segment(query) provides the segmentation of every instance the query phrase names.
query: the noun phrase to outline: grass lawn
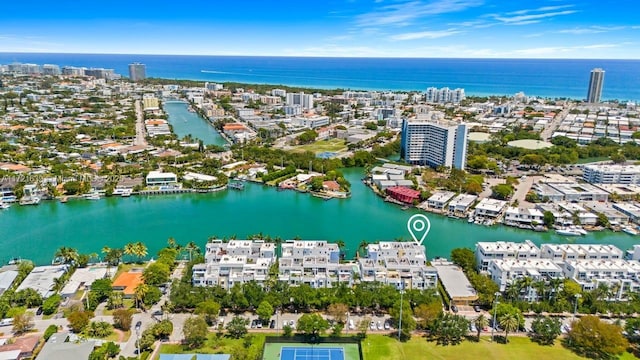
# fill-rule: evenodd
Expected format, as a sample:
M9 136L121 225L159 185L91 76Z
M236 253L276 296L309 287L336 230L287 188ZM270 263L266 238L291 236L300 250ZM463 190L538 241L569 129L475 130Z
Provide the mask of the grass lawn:
M405 343L401 343L394 339L384 335L367 335L366 339L362 341L364 360L425 359L470 359L474 360L483 359L516 359L523 360L530 359L561 360L584 359L561 346L558 340L554 346L542 346L523 337L514 337L509 339L509 344L492 343L488 337L482 338L480 342L464 341L459 345L453 346L440 346L433 342L427 342L424 338L414 335L411 340ZM630 359L634 356L626 357L626 354L622 359Z
M220 340L216 340L216 333L210 333L206 342L201 348L193 349L189 349L189 348L179 344L161 344L159 354L182 354L187 353L210 354L226 353L227 354L231 353L232 349L237 346L242 346L243 342L243 339L233 339L229 337L223 336ZM265 340L265 334L252 333L253 339L252 343L262 348Z
M332 152L338 152L347 150L347 147L343 139L330 139L328 140L321 140L310 144L302 145L295 147L292 151L299 152L310 151L317 154L325 151Z

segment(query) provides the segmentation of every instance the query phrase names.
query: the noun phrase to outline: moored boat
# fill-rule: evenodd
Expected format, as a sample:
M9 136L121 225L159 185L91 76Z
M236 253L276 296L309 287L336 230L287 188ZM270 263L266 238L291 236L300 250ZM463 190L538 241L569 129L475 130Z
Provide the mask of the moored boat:
M583 234L576 230L568 228L560 228L562 229L557 229L556 232L557 234L565 236L580 236Z

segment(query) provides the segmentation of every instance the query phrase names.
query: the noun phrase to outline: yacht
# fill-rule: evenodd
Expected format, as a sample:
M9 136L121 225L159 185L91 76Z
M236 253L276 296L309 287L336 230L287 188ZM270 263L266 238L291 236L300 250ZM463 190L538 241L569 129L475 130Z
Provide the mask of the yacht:
M23 197L20 201L20 205L38 205L41 199L39 197L35 196L26 196L28 197Z
M574 226L576 225L568 227L570 228L570 229L575 231L581 234L582 235L586 235L589 233L581 227L579 226Z
M99 200L100 198L100 194L96 192L92 193L90 193L85 196L86 199L89 200Z
M9 208L10 208L11 205L9 203L1 202L0 200L0 209L5 210Z
M639 235L640 233L640 232L636 230L629 226L626 226L622 228L622 231L630 235L635 236Z
M574 229L568 228L561 228L556 230L556 233L560 235L567 236L579 236L583 235L582 233Z

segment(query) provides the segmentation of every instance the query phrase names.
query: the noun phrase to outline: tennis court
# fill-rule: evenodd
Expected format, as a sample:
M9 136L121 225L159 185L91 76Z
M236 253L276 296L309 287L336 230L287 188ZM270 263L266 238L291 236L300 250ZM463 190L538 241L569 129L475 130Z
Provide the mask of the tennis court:
M298 347L284 347L281 349L280 360L345 360L343 348L320 348Z
M263 360L360 360L359 348L357 343L322 343L316 344L294 343L266 343L263 355Z

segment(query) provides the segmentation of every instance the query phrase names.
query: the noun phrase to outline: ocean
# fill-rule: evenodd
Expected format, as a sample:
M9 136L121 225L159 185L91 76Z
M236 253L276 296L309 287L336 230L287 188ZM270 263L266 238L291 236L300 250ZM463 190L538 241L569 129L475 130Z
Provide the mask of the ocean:
M185 79L215 82L235 82L294 86L329 89L339 88L357 90L404 91L423 91L429 87L464 88L468 95L484 96L489 95L512 95L521 91L530 96L554 98L565 97L579 100L586 98L591 69L599 67L605 70L602 99L640 102L640 60L613 60L519 59L375 58L256 57L226 56L129 55L22 53L0 53L0 65L14 62L112 68L118 73L127 76L129 63L140 62L147 65L147 76L174 79Z

